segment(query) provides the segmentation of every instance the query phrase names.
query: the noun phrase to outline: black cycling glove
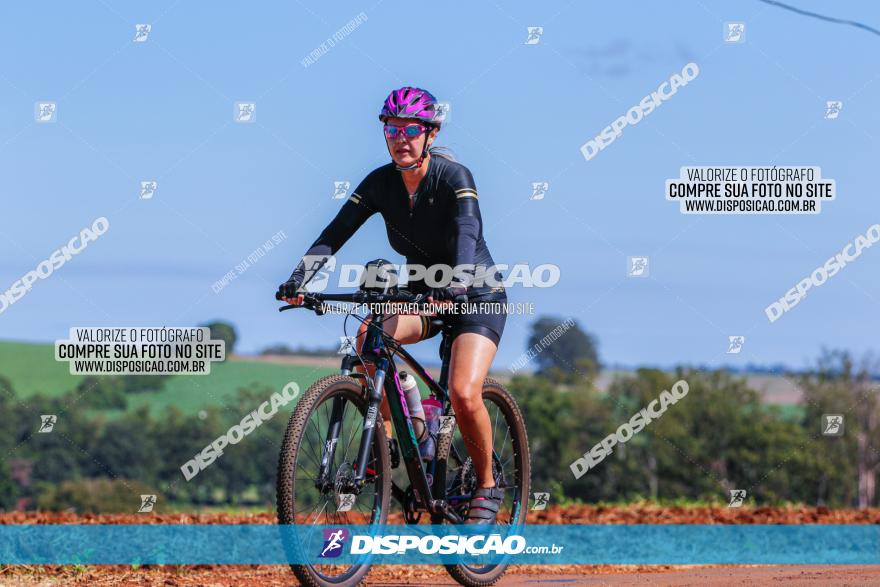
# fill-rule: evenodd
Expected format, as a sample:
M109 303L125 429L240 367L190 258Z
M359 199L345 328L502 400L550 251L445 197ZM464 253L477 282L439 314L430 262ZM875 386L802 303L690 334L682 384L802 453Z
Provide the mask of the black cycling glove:
M466 288L453 286L454 287L436 288L430 288L429 295L436 301L445 301L450 300L459 303L464 303L468 301L466 292Z
M301 283L298 279L292 278L280 285L276 294L276 299L285 298L293 298L298 294L301 287Z

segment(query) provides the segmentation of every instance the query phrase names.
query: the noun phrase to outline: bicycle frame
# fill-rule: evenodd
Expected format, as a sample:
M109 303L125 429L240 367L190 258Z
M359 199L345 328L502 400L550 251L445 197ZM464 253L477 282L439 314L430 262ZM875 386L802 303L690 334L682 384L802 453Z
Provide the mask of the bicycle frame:
M374 441L376 421L383 392L387 395L394 428L404 463L418 504L431 514L441 514L453 523L462 523L461 518L447 507L446 484L446 465L438 468L436 459L431 459L428 471L420 456L418 443L409 413L405 395L401 387L394 357L399 356L428 387L430 391L444 405L444 415L453 415L447 392L450 340L444 335L441 355L443 359L439 382L435 380L398 342L386 339L382 330L383 316L375 316L368 326L361 354L365 362L372 362L376 368L372 380L365 374L355 374L366 379L367 408L355 466L355 475L353 481L358 491L365 484L370 449ZM321 460L318 482L325 483L334 455L340 431L344 399L335 397ZM352 370L358 362L355 356L347 355L342 359L341 375L352 375ZM397 485L392 483L395 498L402 502L403 492ZM429 482L428 475L432 476L433 482Z

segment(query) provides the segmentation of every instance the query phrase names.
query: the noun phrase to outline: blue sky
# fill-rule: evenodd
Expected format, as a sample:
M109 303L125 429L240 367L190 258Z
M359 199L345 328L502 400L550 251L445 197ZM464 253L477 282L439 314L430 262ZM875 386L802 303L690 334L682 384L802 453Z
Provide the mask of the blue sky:
M474 174L480 195L485 237L496 262L558 263L563 275L554 289L510 289L511 302L534 302L537 313L571 317L599 339L601 359L615 364L783 363L802 368L826 345L863 353L877 347L880 247L869 250L775 323L769 323L763 309L879 219L875 178L880 133L878 56L880 37L859 29L802 16L760 2L584 3L476 2L413 4L386 1L254 5L176 2L113 2L109 0L31 5L3 3L0 19L0 170L3 212L0 218L0 292L100 215L111 220L109 232L0 315L0 339L47 341L63 338L71 326L192 325L223 317L238 326L241 351L254 352L273 342L326 347L341 334L341 318L276 312L275 289L341 204L332 198L333 180L357 181L388 159L376 114L389 89L403 85L421 85L452 104L451 122L438 136ZM814 216L686 216L664 198L664 181L685 165L815 165L837 182L838 196ZM588 163L578 148L691 60L700 66L699 76ZM353 263L383 256L398 261L377 215L343 249L338 260ZM880 7L869 3L790 0L800 7L880 27ZM210 286L280 229L289 238L218 294ZM512 363L522 353L532 316L510 316L495 368ZM361 11L368 19L308 68L300 61ZM626 256L650 256L650 278L626 278ZM721 42L724 21L746 22L746 42L738 45ZM234 101L257 102L256 124L233 123ZM35 124L34 102L57 101L58 122ZM727 355L727 335L746 335L743 353ZM843 100L840 119L824 120L825 100ZM140 180L159 180L152 200L138 200ZM529 200L533 180L551 182L544 200ZM132 43L136 22L153 25L147 42ZM436 339L416 346L416 357L436 358ZM524 45L528 25L545 27L539 44Z

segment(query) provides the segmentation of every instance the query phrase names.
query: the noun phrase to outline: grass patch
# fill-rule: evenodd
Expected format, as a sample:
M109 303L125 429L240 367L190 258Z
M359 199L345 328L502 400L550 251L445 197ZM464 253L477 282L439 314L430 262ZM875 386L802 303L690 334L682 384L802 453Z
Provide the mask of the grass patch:
M210 374L201 376L189 375L174 376L167 380L162 391L128 394L128 410L133 410L143 405L147 405L152 415L161 414L167 406L174 405L186 413L194 413L200 409L223 404L234 399L238 389L256 384L279 390L290 381L295 381L303 391L318 378L337 372L336 368L305 365L283 365L254 361L230 361L222 363L212 363ZM54 361L54 345L41 343L0 342L0 373L11 381L18 397L24 399L38 393L56 397L74 389L85 376L69 374L68 362ZM120 410L100 410L110 418L117 417L124 412Z

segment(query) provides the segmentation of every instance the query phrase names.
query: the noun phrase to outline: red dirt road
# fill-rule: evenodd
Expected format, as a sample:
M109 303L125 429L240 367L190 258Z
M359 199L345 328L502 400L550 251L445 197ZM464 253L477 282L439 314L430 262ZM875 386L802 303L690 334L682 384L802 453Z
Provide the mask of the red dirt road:
M570 565L536 566L511 566L498 585L536 586L575 585L629 585L712 586L769 584L778 585L847 585L880 584L880 567L860 566L600 566ZM296 579L286 566L244 565L236 566L191 565L187 566L150 566L134 569L129 566L0 566L0 586L73 585L118 586L124 585L193 587L198 586L251 586L260 587L297 585ZM634 523L663 524L675 523L726 524L806 523L813 524L880 524L880 509L859 510L828 510L824 508L685 508L636 505L610 508L590 506L558 507L529 514L529 523L569 524L630 524ZM16 513L0 514L0 524L42 523L49 524L65 523L102 524L127 523L260 524L275 523L274 514L133 514ZM364 585L419 585L457 585L440 566L406 567L399 565L375 566ZM399 523L403 521L392 519L388 523Z

